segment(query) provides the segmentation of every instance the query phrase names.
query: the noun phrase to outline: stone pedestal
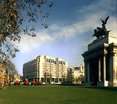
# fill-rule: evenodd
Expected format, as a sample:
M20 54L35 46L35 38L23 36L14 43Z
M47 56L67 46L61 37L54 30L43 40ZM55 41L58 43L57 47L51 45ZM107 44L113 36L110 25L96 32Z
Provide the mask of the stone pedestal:
M108 81L103 81L105 82L99 81L101 82L97 82L97 87L108 87L109 85Z
M85 87L91 87L91 83L90 82L86 82L85 85Z
M104 87L104 83L102 81L98 81L100 82L97 82L97 87Z

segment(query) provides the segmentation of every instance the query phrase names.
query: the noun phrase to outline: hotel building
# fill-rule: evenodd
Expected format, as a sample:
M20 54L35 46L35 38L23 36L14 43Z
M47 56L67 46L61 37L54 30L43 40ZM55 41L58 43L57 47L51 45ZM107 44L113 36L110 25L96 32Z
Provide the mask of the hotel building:
M50 84L54 83L52 84L56 83L60 83L60 84L66 80L67 80L67 61L66 63L63 59L57 58L46 56L38 56L37 58L31 61L24 64L23 67L23 75L24 79L28 79L30 80L37 79L41 82L46 83L52 83Z

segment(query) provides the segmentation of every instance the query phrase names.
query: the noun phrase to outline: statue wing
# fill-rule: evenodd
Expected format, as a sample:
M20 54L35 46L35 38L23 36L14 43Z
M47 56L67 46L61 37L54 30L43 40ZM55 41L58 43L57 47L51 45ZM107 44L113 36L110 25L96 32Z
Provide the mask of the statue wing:
M109 17L110 16L106 17L105 21L105 25L106 24L109 18Z
M102 23L102 24L106 24L108 19L109 19L109 15L108 18L107 16L105 20L100 19Z

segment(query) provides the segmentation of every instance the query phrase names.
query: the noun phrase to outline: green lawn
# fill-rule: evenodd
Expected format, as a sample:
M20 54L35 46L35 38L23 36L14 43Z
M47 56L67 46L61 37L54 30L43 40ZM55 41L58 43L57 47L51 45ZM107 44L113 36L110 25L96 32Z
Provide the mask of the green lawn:
M31 86L33 87L11 87L3 89L0 89L0 104L117 104L117 89L105 89L87 88L83 88L72 86L45 86L35 87Z

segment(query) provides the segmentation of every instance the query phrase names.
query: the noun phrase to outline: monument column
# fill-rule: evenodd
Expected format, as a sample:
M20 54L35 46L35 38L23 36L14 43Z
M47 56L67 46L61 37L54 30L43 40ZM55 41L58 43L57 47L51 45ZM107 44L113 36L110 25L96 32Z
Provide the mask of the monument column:
M117 86L117 73L116 75L117 72L116 65L117 57L116 59L116 54L117 53L113 52L113 70L112 68L113 76L113 86Z
M99 58L98 65L98 81L101 82L101 58Z
M88 60L85 60L85 79L86 85L88 85L89 87L90 83L90 75L89 68L89 64Z
M87 60L86 65L86 81L89 86L90 84L90 73L89 62Z
M116 78L116 74L115 65L115 55L113 55L113 80L117 79Z
M98 87L103 86L102 77L103 75L101 70L103 69L102 66L102 62L104 61L101 60L101 56L98 61L98 79L97 86L100 86Z
M105 87L106 77L106 55L104 53L103 60L103 83Z

